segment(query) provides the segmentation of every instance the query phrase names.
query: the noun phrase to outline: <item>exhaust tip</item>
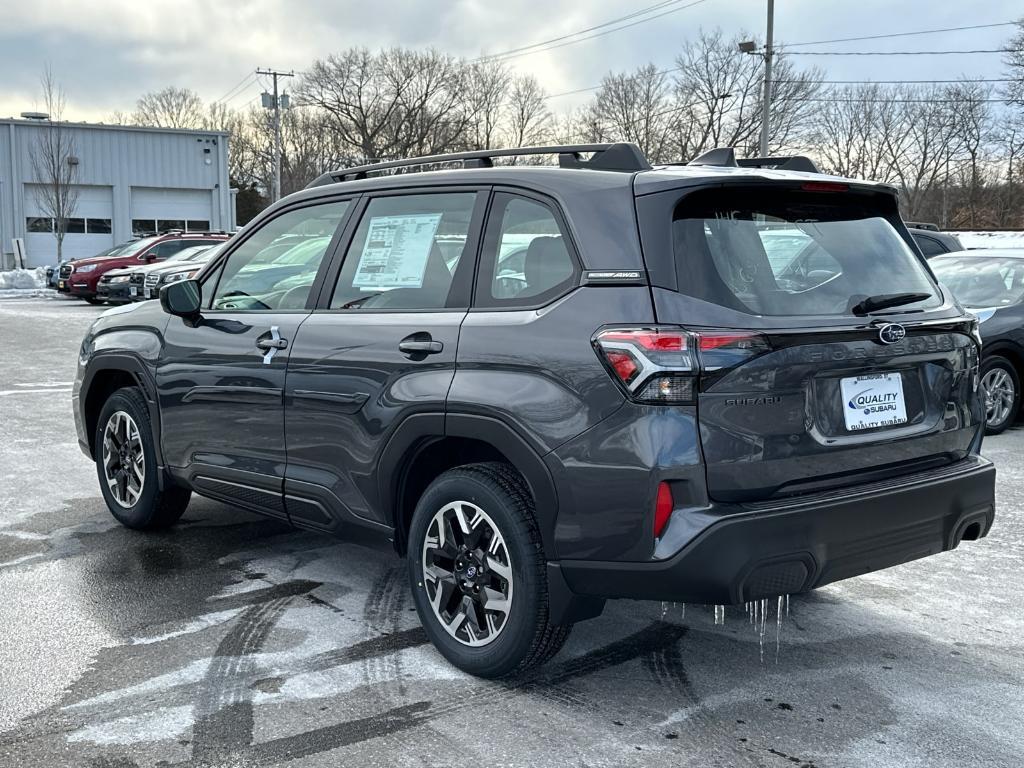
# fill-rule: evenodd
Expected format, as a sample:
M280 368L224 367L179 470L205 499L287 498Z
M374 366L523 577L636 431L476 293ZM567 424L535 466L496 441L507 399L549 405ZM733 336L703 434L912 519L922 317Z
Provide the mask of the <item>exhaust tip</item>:
M960 538L961 541L976 541L981 537L982 527L980 522L972 522L964 528L963 532Z

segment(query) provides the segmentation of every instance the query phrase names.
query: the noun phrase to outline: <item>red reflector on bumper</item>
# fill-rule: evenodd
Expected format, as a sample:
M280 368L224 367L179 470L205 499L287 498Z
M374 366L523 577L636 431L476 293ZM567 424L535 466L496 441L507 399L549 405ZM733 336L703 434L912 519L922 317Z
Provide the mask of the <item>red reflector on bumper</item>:
M670 488L668 483L663 481L659 484L655 510L654 533L654 538L660 538L668 522L672 512L673 502Z

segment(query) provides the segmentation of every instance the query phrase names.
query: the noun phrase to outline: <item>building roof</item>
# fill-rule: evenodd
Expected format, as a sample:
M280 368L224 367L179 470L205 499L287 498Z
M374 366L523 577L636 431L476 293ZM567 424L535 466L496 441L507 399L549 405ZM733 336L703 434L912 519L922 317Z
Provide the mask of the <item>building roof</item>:
M228 132L219 130L171 128L163 127L80 122L62 121L61 125L65 127L88 130L105 130L128 131L150 133L161 133L188 134L200 136L229 136ZM40 126L47 125L50 121L16 118L0 118L0 125L15 124L13 125Z

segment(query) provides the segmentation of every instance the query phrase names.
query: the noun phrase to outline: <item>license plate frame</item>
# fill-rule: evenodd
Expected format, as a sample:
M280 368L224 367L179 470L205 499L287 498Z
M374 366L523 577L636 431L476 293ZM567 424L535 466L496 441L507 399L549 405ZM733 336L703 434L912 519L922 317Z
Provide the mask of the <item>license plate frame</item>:
M908 422L902 373L898 372L888 372L845 377L840 380L840 389L845 426L848 432L857 433L880 428L900 426Z
M58 283L58 289L61 290L65 290L67 286L66 281L64 280L59 280Z
M129 286L129 296L134 297L138 296L138 288L135 286Z

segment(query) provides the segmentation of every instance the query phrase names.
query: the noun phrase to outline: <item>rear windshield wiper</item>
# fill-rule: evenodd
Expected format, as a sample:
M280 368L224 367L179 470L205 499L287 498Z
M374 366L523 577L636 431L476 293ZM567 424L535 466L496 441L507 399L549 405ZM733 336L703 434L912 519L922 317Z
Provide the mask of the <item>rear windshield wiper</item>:
M862 316L880 310L918 302L931 298L932 294L919 292L915 293L905 293L883 294L867 297L852 306L850 311L855 315Z

